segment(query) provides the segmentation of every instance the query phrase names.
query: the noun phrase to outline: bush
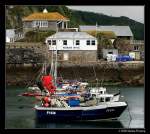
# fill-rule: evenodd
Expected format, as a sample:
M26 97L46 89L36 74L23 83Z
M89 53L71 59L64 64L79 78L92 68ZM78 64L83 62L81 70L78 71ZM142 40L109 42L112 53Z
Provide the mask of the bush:
M25 36L24 40L22 41L31 42L44 42L47 37L50 36L56 32L54 31L30 31L26 33Z

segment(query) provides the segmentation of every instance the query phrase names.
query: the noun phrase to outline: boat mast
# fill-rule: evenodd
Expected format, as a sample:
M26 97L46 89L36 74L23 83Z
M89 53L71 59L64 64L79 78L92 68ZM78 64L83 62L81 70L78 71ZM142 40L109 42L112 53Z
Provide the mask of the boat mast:
M54 77L54 83L57 88L57 39L56 41L56 45L55 58L55 64Z

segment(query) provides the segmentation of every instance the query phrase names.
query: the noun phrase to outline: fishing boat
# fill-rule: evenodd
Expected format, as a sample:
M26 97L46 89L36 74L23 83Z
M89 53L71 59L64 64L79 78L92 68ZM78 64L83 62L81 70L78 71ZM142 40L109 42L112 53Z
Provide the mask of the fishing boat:
M93 106L83 106L69 107L71 106L65 107L47 107L36 105L35 108L36 112L36 116L38 120L46 120L59 121L63 121L80 120L90 120L107 119L112 119L117 118L120 116L127 106L127 103L125 102L107 102L105 103Z
M117 100L118 101L112 101L114 96L107 94L103 94L103 97L100 97L100 93L98 95L99 97L92 97L88 100L84 100L83 102L80 102L80 95L76 93L66 93L65 95L61 95L56 92L58 90L57 77L57 46L56 44L56 49L52 55L51 68L50 73L46 73L46 66L43 66L43 70L45 70L40 77L40 81L38 83L38 87L43 90L48 92L44 94L42 94L42 98L38 105L37 103L34 108L36 113L36 118L39 120L61 121L84 120L88 120L107 119L111 119L118 118L123 112L126 108L127 107L127 103L126 102ZM102 102L99 98L102 98L103 98ZM55 60L52 59L55 57Z

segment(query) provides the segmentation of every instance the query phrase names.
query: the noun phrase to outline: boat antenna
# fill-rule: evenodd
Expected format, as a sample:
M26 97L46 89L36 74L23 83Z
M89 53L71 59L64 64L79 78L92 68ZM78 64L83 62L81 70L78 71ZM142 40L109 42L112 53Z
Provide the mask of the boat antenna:
M96 23L96 39L97 37L97 27L98 29L97 21Z

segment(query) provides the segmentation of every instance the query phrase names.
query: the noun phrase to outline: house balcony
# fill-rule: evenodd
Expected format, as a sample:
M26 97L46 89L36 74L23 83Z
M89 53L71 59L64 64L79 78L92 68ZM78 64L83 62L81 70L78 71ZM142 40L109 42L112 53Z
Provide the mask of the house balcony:
M144 40L132 40L131 39L130 44L136 45L135 44L139 45L137 44L144 44Z

